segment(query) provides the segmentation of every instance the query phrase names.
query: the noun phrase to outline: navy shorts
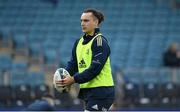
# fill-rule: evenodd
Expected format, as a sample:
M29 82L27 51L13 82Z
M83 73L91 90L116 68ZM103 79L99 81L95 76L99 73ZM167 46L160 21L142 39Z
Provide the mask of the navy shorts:
M100 100L91 100L85 101L85 110L90 111L108 111L113 103L114 100L112 99L108 99L102 100L104 99Z

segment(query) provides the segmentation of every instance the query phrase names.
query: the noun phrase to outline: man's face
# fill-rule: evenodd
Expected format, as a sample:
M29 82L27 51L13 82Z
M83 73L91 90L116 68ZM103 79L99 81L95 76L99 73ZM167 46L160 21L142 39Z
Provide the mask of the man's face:
M87 34L91 34L97 26L98 24L98 20L96 19L95 18L91 12L87 12L89 13L83 13L81 16L81 23L82 31Z

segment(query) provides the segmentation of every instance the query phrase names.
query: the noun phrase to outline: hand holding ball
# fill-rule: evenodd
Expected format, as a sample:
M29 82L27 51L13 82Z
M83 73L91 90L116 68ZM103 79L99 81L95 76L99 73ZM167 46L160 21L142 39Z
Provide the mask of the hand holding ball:
M58 68L54 74L53 80L53 84L56 90L60 92L68 92L70 90L70 86L64 86L56 82L61 80L64 79L67 75L71 76L70 75L67 70L66 70L63 68L59 68L59 70Z

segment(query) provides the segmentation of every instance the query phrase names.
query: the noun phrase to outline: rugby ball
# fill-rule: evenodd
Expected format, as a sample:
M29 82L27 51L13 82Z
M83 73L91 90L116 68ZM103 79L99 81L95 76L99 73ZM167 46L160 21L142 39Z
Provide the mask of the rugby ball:
M60 68L56 70L54 74L53 80L53 84L54 86L57 91L62 93L63 92L68 92L70 90L70 86L60 86L62 85L57 86L56 81L58 81L65 78L65 76L70 75L67 70L64 69L64 68Z

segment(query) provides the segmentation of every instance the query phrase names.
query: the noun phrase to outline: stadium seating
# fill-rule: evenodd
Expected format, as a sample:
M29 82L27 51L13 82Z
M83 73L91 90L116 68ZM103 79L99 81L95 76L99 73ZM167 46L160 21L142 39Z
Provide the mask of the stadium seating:
M0 108L6 107L6 108L10 106L10 101L11 101L13 97L12 90L10 86L2 86L1 84L0 89L1 89L0 94L0 100L1 104L0 102Z
M125 93L125 100L132 104L134 103L143 106L147 103L151 107L156 106L167 107L179 106L180 98L179 92L180 88L179 79L180 81L180 71L177 69L177 81L173 82L172 73L171 69L169 69L162 67L162 55L172 42L176 42L180 43L179 33L180 27L179 10L174 11L170 7L169 0L164 0L159 2L155 0L105 0L101 1L97 0L58 0L56 4L52 3L48 0L0 0L0 31L2 34L2 40L0 43L0 85L4 85L4 80L5 71L10 72L8 84L12 87L23 85L27 85L34 89L40 87L45 84L45 65L48 64L58 67L67 63L71 56L71 49L76 39L77 39L82 35L80 25L80 17L83 10L90 7L99 9L105 13L105 20L102 26L101 30L103 34L109 41L111 49L111 61L113 73L116 75L118 70L122 71L125 84L124 84L123 89ZM21 99L18 98L17 101L12 101L12 106L21 108L25 106L25 102ZM39 70L30 70L30 65L37 61L31 61L35 58L40 61L36 62L40 65ZM20 58L16 61L16 54L20 55L19 49L24 49L26 58ZM39 89L37 95L38 99L43 92ZM2 49L6 48L8 53L2 53ZM68 108L68 102L63 108ZM60 108L64 106L59 104Z
M138 106L137 105L139 104L140 94L140 85L133 83L126 83L123 88L124 94L125 95L123 99L125 106L132 105Z
M42 45L38 42L33 42L29 44L29 51L31 55L31 58L35 58L36 56L36 58L42 56L42 50L41 52L42 48Z
M12 59L10 55L6 54L0 54L0 67L1 71L6 70L7 70L11 69Z
M4 83L4 75L3 71L0 70L0 85L4 85L3 81Z
M29 82L29 78L27 77L28 75L26 71L11 71L10 76L9 83L10 81L10 86L13 87L17 86L22 84L23 85L27 84Z
M50 90L48 86L44 84L40 84L38 85L37 85L33 87L31 87L32 91L34 95L34 99L40 99L44 94L49 92Z
M29 72L29 74L27 74L29 82L28 80L28 84L31 85L31 87L36 87L36 86L45 84L45 76L43 72L41 71L37 72Z
M14 99L24 101L30 101L31 99L31 90L30 86L21 84L22 85L18 85L14 87L13 86L13 91L15 95L14 98Z
M157 101L159 97L159 91L160 93L159 86L158 84L150 83L145 83L147 84L143 84L143 91L144 95L143 93L143 98L145 98L149 99L151 104L153 105L154 102L154 105Z
M28 69L28 64L27 60L23 61L25 60L21 60L19 61L15 61L12 63L12 67L11 70L14 71L21 71L22 72L23 71L27 71Z
M148 69L144 69L142 72L143 86L143 97L148 98L151 100L153 100L157 99L158 96L159 98L159 91L160 93L159 87L160 83L159 85L159 74L158 76L157 71L152 71Z
M17 85L12 88L12 91L14 95L13 94L13 99L11 101L11 108L14 110L22 110L26 108L33 100L31 95L32 95L31 89L29 85L21 84L22 85Z
M114 0L114 3L105 4L101 2L101 6L95 5L97 1L92 2L92 6L99 9L104 11L105 14L107 14L107 19L102 28L103 33L114 32L110 35L107 35L107 38L117 38L119 43L113 48L117 48L126 43L131 45L123 50L129 53L127 61L120 59L112 58L112 61L118 61L117 66L122 67L143 67L145 62L145 66L150 67L157 67L161 66L161 54L164 50L164 46L168 46L164 43L176 41L178 35L174 35L177 33L165 33L170 31L166 26L166 25L173 29L178 29L174 25L176 20L178 24L178 20L175 13L169 21L165 18L170 15L171 11L168 8L166 2L162 2L159 6L155 7L157 5L153 2L139 0L140 4L135 3L137 2L132 2L121 0L122 1ZM12 5L13 1L6 3L7 10L3 10L4 17L8 17L13 24L17 24L14 30L17 31L23 27L31 32L25 34L29 41L30 45L35 41L39 41L41 43L57 43L57 41L50 42L46 42L45 38L54 37L58 40L60 40L60 36L65 39L62 44L66 44L66 40L70 43L71 47L72 47L74 41L67 31L75 32L76 37L80 31L78 22L80 14L83 8L88 7L85 1L80 8L75 5L73 7L69 4L70 2L61 1L61 4L58 3L57 9L52 8L52 6L48 3L40 1L33 2L28 6L26 1L23 3L16 2L17 6L9 15L5 13L9 11L9 7L12 9L14 8L9 6L14 5ZM65 48L60 45L56 47L62 48L60 54L63 59L64 63L67 61L71 52L67 51L66 53L62 53ZM117 35L121 32L126 32L127 36L129 36L132 41L127 41L125 42L120 39L125 35ZM72 15L73 20L66 17L70 10L71 11L70 7L77 9L72 11L76 14ZM10 17L14 15L18 15L16 21L12 21ZM63 21L69 19L70 23L65 25L65 21ZM66 8L66 11L58 12L58 10L64 9L62 8ZM19 12L19 7L22 5L23 10ZM165 37L172 37L171 41L166 39ZM113 53L111 54L117 54L117 51L112 49ZM138 16L136 19L125 19L128 18L133 18L135 17ZM127 54L122 52L122 57ZM164 17L164 18L159 19L160 15ZM78 5L78 0L74 3ZM33 41L30 37L34 37L34 41ZM118 28L114 27L119 24ZM140 63L138 64L132 65L135 63ZM116 18L118 15L120 18ZM57 33L61 31L63 33ZM150 43L147 43L149 39ZM159 49L153 49L157 47ZM123 64L127 62L127 65ZM8 24L11 25L11 22ZM110 11L114 9L114 11ZM62 28L59 26L63 26ZM144 57L140 56L144 55ZM17 37L20 38L21 36ZM138 51L143 50L145 51ZM119 57L119 55L116 56Z
M178 97L177 96L177 88L175 84L171 83L165 83L167 84L162 84L160 88L161 88L161 97L166 97L170 98L170 99Z
M26 35L22 34L14 34L13 39L14 44L16 49L22 49L27 48L28 43L27 45L27 39Z

